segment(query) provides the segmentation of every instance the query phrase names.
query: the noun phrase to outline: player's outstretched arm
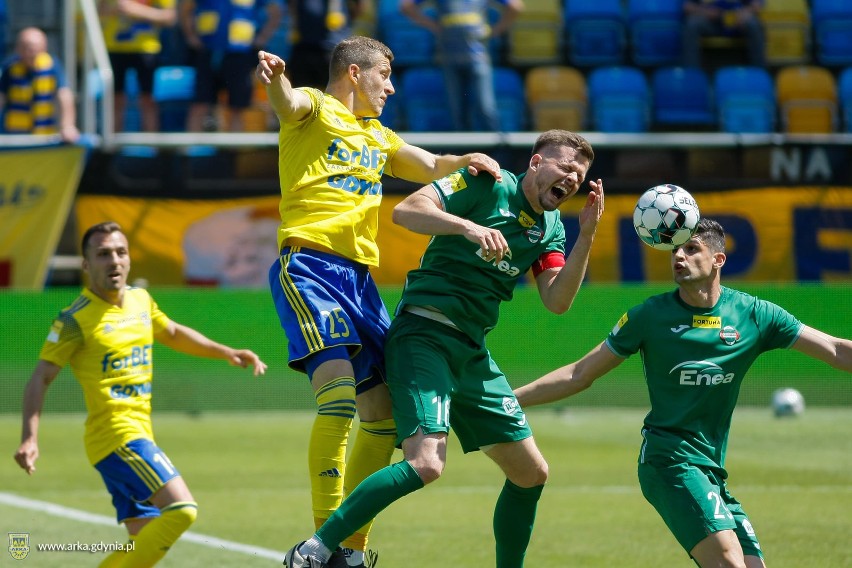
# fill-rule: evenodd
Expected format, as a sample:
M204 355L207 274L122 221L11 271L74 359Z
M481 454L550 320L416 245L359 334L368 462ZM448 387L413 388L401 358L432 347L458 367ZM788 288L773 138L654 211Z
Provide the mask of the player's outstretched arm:
M614 354L605 344L601 343L578 361L555 370L528 384L514 390L515 395L523 408L556 401L574 395L589 387L594 381L622 363L624 359Z
M792 348L841 370L852 372L852 341L847 339L834 337L809 326L805 326L796 342L792 346Z
M23 413L21 443L14 456L15 462L30 475L36 471L35 463L39 456L38 435L40 416L48 387L60 372L61 367L44 360L39 360L24 390L23 405Z
M191 355L216 359L225 359L232 365L243 367L253 366L255 376L265 374L267 366L256 354L249 350L243 349L235 349L212 340L192 328L171 321L166 329L156 336L157 340L169 347L178 351Z
M498 181L502 181L502 174L498 162L485 154L477 153L466 154L461 156L455 155L437 155L416 146L405 144L394 155L391 162L391 169L394 177L418 183L427 184L434 180L439 179L461 168L466 167L471 175L479 175L484 172L490 174Z
M283 59L274 54L260 50L258 54L258 63L255 73L259 81L265 86L270 104L281 122L292 122L300 120L305 117L311 112L312 106L310 99L306 94L295 89L284 74L286 65Z

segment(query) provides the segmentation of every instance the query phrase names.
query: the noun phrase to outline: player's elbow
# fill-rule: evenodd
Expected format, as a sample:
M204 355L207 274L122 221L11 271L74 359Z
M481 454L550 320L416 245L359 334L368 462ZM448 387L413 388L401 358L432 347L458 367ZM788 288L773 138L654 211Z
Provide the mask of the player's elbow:
M557 315L561 315L569 311L573 303L572 299L562 298L556 298L545 301L545 307L551 312Z

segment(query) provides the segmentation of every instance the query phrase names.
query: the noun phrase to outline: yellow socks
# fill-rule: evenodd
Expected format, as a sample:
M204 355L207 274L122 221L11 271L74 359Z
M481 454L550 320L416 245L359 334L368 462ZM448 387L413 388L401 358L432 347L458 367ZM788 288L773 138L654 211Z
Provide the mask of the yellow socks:
M118 566L122 568L149 568L158 562L178 539L191 525L195 521L197 514L197 504L193 502L177 502L161 510L161 515L145 525L135 538L135 547L133 551L125 554L123 560Z
M388 465L395 447L396 435L396 430L393 418L377 421L360 423L359 430L352 449L345 478L345 491L347 495L365 478ZM342 547L365 551L368 537L373 521L371 521L341 543Z
M339 507L343 497L343 479L345 472L345 459L348 439L355 413L355 381L353 377L341 377L331 381L319 389L315 394L318 407L318 413L313 425L309 442L308 459L309 474L311 479L312 504L316 529Z

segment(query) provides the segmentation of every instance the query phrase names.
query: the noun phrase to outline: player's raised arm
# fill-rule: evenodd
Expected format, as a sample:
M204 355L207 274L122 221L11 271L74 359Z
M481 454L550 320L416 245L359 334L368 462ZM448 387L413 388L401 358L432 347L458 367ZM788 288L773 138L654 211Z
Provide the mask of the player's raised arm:
M601 343L581 359L575 362L555 370L528 384L513 390L522 408L551 402L569 397L589 387L596 380L622 363L625 359L614 354L605 344Z
M586 271L594 238L599 221L604 211L604 196L603 183L601 179L589 182L591 190L588 194L587 199L579 215L580 231L572 248L565 260L565 265L556 269L549 269L539 274L536 278L536 284L542 301L547 308L554 313L561 314L570 309L583 281Z
M270 103L278 118L283 122L298 121L308 115L312 107L311 102L307 95L295 89L284 74L286 65L283 59L274 54L260 50L258 54L258 64L256 68L256 75L266 89Z
M39 360L25 388L23 400L23 415L21 441L20 445L14 456L15 462L30 475L35 471L35 463L39 456L38 441L38 433L41 413L46 393L50 385L62 368L46 360Z

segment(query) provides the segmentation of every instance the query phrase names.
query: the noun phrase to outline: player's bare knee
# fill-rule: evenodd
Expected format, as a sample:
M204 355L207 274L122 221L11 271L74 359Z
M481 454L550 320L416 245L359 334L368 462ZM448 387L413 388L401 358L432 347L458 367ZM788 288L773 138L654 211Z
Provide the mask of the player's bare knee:
M509 480L520 487L529 488L544 485L548 479L549 469L547 462L542 459L534 464L530 464L530 467L521 469L514 474Z
M410 462L413 467L425 485L437 480L442 474L445 464L444 462L435 456L430 457L419 457Z

